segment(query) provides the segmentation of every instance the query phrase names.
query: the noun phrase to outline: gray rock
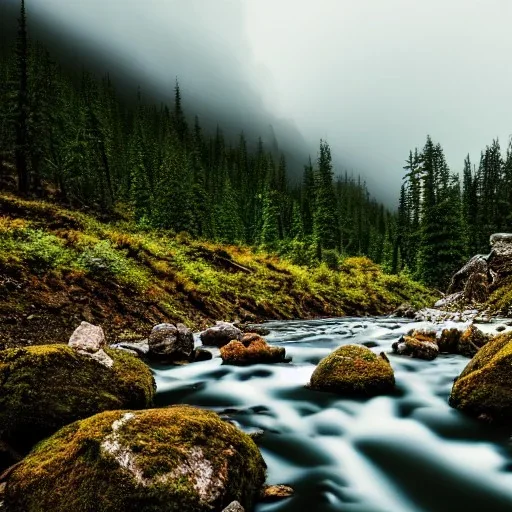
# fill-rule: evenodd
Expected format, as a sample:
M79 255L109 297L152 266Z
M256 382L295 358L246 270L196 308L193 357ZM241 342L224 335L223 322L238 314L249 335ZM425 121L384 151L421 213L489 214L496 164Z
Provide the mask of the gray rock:
M245 512L245 510L238 501L234 501L223 510L222 512Z
M203 345L221 347L228 344L231 340L241 340L243 335L242 331L230 323L221 321L216 323L216 325L204 331L200 334L200 338Z
M416 310L409 304L405 303L401 305L393 312L392 316L402 318L414 319L416 314Z
M194 343L192 331L182 324L175 325L166 323L155 326L152 330L148 340L149 351L148 355L152 358L168 362L183 360L187 360L191 357L194 347Z
M139 342L122 342L115 344L110 345L110 348L127 351L134 354L143 359L148 357L149 351L149 345L147 339Z
M102 349L92 353L87 351L79 350L77 352L83 355L91 358L95 360L99 363L108 368L112 368L114 364L113 359Z
M74 331L69 340L68 345L74 349L90 353L94 353L106 346L104 333L102 328L91 324L87 322L82 322L78 328Z

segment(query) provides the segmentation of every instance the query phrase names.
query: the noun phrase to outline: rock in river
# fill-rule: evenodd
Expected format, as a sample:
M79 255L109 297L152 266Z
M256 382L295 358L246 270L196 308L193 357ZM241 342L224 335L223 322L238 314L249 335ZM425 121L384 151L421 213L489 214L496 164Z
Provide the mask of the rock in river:
M240 341L234 340L224 346L220 350L221 356L225 364L239 365L276 363L285 362L285 349L281 347L270 346L262 337L254 333L246 333Z
M258 449L250 437L212 412L187 406L141 411L109 411L69 425L42 443L20 464L13 469L7 480L4 508L6 512L67 512L75 510L101 512L153 512L157 510L172 512L220 512L234 501L250 511L264 483L266 466Z
M508 333L494 337L482 348L478 352L468 364L454 384L450 398L450 405L464 412L481 419L491 420L500 423L510 423L512 419L512 380L511 376L512 360L512 334Z
M393 368L382 356L378 356L366 347L355 345L347 345L339 348L320 362L312 375L309 387L316 390L350 395L371 396L388 393L394 389L395 382Z
M194 341L192 331L182 324L175 325L167 323L163 323L155 326L152 330L148 339L149 349L149 357L164 362L171 362L188 360L192 355L194 348Z
M392 344L392 348L393 352L399 355L409 356L415 358L430 360L435 359L439 353L439 348L435 340L435 333L424 333L414 331L411 335L402 336L397 342Z

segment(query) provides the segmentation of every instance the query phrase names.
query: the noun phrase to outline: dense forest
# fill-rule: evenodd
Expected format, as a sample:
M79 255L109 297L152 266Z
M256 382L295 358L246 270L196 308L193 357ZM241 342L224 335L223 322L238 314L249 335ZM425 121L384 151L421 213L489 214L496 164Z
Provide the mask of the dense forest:
M391 266L395 219L392 214L371 198L363 182L348 175L335 178L329 144L321 140L318 157L304 166L302 183L290 180L286 159L275 150L264 147L261 139L254 145L241 133L237 141L225 140L221 127L211 134L204 133L197 117L192 122L182 107L182 92L176 81L173 106L155 105L145 101L143 91L132 91L136 100L132 106L120 100L108 75L99 80L85 70L78 78L57 65L44 47L29 38L25 8L23 4L14 49L0 60L0 182L5 186L16 187L22 195L48 196L70 206L91 208L105 213L129 215L141 225L188 233L195 237L227 243L247 244L285 255L300 264L313 265L321 261L334 266L344 255L368 255L376 262Z
M489 253L489 236L493 233L510 230L512 205L512 140L509 145L504 159L498 140L494 140L481 154L478 167L473 166L468 155L464 162L462 185L459 173L450 172L441 145L428 138L422 151L410 152L405 168L406 173L400 196L398 215L396 247L397 251L397 269L407 269L418 279L431 286L446 287L453 272L469 257L476 253Z

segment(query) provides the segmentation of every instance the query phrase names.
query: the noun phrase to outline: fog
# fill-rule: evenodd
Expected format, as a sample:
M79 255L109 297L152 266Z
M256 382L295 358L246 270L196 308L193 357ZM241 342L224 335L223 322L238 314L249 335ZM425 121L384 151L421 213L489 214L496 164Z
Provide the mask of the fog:
M338 172L361 173L373 194L392 205L396 199L409 149L422 146L428 133L443 145L452 170L460 172L465 155L469 152L474 163L478 163L480 150L498 136L504 149L512 132L512 69L508 64L512 49L509 25L512 7L507 0L148 0L27 0L27 8L37 31L75 63L94 56L96 65L107 67L132 87L138 84L151 93L169 99L175 79L178 75L190 114L198 113L206 125L220 124L233 135L243 129L252 138L261 133L267 145L275 144L274 132L280 149L291 155L291 166L297 175L309 152L314 158L320 137L330 141ZM4 4L17 5L16 0L0 0Z

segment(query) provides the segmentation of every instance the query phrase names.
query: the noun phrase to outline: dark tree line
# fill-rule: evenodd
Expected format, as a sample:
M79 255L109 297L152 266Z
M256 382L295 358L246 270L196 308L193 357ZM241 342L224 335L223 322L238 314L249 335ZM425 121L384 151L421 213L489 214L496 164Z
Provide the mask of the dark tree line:
M302 183L290 183L285 157L265 148L260 138L255 151L250 151L244 134L234 143L225 139L219 127L214 134L204 134L198 118L191 124L183 111L180 87L176 82L173 106L147 104L139 90L135 107L121 102L108 75L100 81L86 71L78 78L67 73L54 62L44 47L28 38L25 4L22 0L17 36L12 52L0 60L0 185L14 187L23 195L49 196L67 204L110 212L123 205L140 225L163 228L221 242L250 244L285 254L306 265L321 261L336 263L340 255L369 255L377 262L391 266L395 233L395 216L371 199L364 183L349 176L335 178L329 144L321 141L317 160L305 165Z
M395 270L406 268L417 278L432 286L446 287L451 276L467 258L475 254L489 252L489 237L492 233L512 230L512 143L510 143L504 159L497 139L482 152L478 167L472 166L469 155L465 158L462 176L462 185L459 173L451 173L446 162L442 147L428 137L423 150L411 152L405 166L406 173L400 196L394 262Z

